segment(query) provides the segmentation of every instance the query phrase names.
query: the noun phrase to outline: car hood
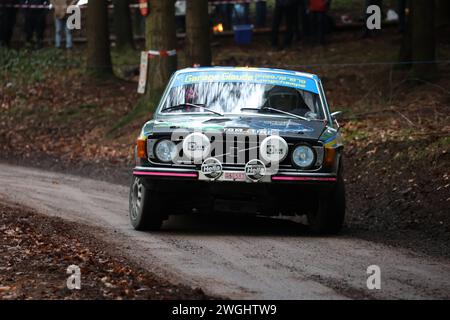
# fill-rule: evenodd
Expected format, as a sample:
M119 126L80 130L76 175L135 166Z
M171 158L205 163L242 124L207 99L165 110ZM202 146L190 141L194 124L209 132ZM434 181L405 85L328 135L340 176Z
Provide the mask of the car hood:
M153 133L158 134L170 133L176 130L181 129L191 131L199 131L206 132L217 131L256 134L277 134L281 136L292 136L301 137L307 139L318 139L321 135L326 127L326 123L321 121L308 121L299 119L272 117L201 117L191 117L183 116L152 120L145 125L142 133L147 136Z

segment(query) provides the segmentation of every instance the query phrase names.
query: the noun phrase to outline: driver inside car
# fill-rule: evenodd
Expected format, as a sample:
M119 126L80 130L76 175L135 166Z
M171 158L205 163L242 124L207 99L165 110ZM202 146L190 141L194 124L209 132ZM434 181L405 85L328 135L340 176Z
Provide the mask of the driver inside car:
M268 97L264 106L265 107L275 108L284 111L298 115L302 116L306 116L311 110L305 102L303 98L297 90L292 88L280 87L276 86L266 93Z

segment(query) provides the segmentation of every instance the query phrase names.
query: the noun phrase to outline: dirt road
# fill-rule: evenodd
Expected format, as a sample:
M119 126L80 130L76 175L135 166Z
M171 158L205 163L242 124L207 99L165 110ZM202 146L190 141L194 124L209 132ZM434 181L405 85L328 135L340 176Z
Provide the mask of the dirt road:
M450 298L450 260L438 259L342 235L335 237L315 237L310 235L302 225L289 221L263 218L219 216L179 216L166 222L162 231L157 233L135 232L130 226L128 220L128 187L74 176L0 164L0 200L19 203L34 208L43 213L57 216L98 227L98 236L108 241L115 248L143 265L156 266L161 274L175 282L181 282L200 287L207 293L230 298L281 299L311 299L382 298L407 299ZM366 270L369 265L378 265L381 270L381 290L368 290L366 285L367 277Z

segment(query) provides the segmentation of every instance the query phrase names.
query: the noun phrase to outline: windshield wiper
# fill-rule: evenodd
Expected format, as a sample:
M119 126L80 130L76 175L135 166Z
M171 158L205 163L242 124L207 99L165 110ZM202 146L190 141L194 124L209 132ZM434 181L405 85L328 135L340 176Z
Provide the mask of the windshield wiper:
M276 112L300 119L302 120L309 121L314 120L304 117L288 112L279 109L268 107L263 107L261 108L242 108L239 110L243 111L248 110L259 111L264 110Z
M208 108L206 108L204 104L203 104L183 103L177 105L171 106L162 110L163 112L168 111L178 110L185 109L189 107L200 109L201 109L207 112L213 113L220 116L223 116L223 114L221 113Z

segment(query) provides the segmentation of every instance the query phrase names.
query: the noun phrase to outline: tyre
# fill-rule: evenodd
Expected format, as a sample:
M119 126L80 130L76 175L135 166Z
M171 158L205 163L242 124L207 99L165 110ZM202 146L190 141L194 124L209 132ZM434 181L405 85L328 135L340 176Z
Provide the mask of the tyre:
M144 231L152 230L155 231L160 229L165 218L163 211L163 204L162 197L158 196L158 192L148 189L139 177L134 177L130 188L129 201L129 215L131 224L135 230Z
M345 186L344 179L340 176L335 187L330 191L319 195L316 209L308 215L309 228L315 233L320 234L338 234L342 228L345 216L346 207Z

